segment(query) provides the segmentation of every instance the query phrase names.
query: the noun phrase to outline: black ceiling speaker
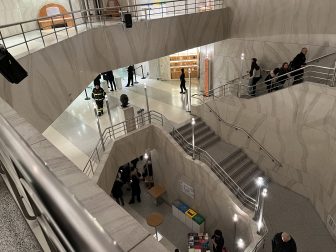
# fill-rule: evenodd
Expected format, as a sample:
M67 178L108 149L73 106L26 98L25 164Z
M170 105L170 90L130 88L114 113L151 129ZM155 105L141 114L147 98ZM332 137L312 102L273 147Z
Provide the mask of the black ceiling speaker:
M9 82L17 84L22 81L22 80L28 76L28 74L26 71L14 58L1 44L0 47L0 72Z
M132 28L132 17L130 13L124 13L124 19L123 23L124 22L126 26L126 28Z

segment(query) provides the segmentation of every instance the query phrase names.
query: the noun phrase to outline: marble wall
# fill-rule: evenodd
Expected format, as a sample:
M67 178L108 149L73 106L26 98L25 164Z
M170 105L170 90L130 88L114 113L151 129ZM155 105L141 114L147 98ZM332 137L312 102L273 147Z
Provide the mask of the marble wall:
M128 65L146 61L213 42L222 40L226 38L225 14L228 10L222 9L211 12L207 12L134 23L133 28L125 30L120 24L93 29L43 49L19 59L19 61L28 72L29 76L18 85L10 85L1 75L0 80L0 95L15 109L39 130L42 131L48 127L95 77L99 73L111 69L117 69ZM217 29L204 29L209 25Z
M262 41L261 38L254 39L244 38L232 38L219 42L213 43L214 50L212 78L212 84L214 88L221 85L228 81L239 77L241 70L241 60L240 58L242 51L245 55L245 59L243 62L243 74L246 74L250 67L251 62L251 58L257 58L262 69L267 70L282 66L282 62L289 62L300 52L302 47L308 47L307 61L318 58L319 57L336 51L336 46L313 45L306 43L286 43L279 38L279 41ZM334 55L317 62L316 64L324 66L333 67L336 59L336 55Z
M0 24L3 25L8 24L35 19L37 19L40 8L45 5L51 3L57 3L63 5L67 11L70 11L69 0L24 0L26 1L18 0L0 0ZM20 26L14 26L7 29L2 29L2 35L5 37L9 35L17 34L21 32ZM24 24L23 27L25 31L39 28L37 22L32 23ZM74 11L80 9L79 0L70 0Z
M41 160L45 161L52 173L57 178L79 203L77 203L88 211L88 212L106 232L121 247L122 251L137 251L160 252L168 251L164 247L153 238L148 231L121 207L109 196L110 192L105 193L96 183L89 178L75 165L69 160L39 132L23 118L18 115L4 100L0 98L0 113L27 143Z
M106 192L110 192L118 169L122 165L147 151L151 150L155 183L162 185L166 188L167 193L163 198L170 203L178 198L200 213L206 218L206 230L210 233L218 227L222 230L225 237L226 244L231 251L233 247L233 226L232 217L235 212L239 215L240 221L237 227L237 233L240 238L241 236L248 245L252 239L259 239L255 234L255 223L251 220L253 213L244 207L232 193L204 163L192 160L166 131L160 127L150 125L141 130L137 130L117 140L108 147L96 171L93 180ZM180 190L180 180L194 187L194 200Z
M331 87L310 83L306 83L252 99L239 99L235 97L226 97L216 101L211 101L207 103L227 122L234 124L243 128L251 134L276 158L280 161L283 167L278 167L252 142L241 132L226 126L217 119L204 105L192 108L193 113L202 117L208 125L212 127L224 140L235 145L242 147L249 156L276 182L309 199L325 224L329 215L336 219L336 172L335 168L336 158L335 154L336 144L335 132L336 116L335 112L336 96L336 91ZM336 235L332 233L335 240Z

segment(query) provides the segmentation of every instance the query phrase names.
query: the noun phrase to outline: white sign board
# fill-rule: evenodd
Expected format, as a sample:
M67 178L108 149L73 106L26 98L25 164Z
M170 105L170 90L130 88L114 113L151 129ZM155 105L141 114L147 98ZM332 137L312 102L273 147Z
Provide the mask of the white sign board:
M51 16L60 14L60 11L58 7L54 6L55 7L48 7L46 8L47 16Z
M180 183L181 191L193 199L194 199L194 188L191 186L182 181L180 181Z

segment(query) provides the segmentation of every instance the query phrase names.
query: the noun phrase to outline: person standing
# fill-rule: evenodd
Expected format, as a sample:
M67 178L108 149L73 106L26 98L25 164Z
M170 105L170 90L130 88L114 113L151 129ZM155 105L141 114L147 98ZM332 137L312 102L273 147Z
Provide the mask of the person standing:
M115 199L118 204L124 206L123 193L122 189L123 183L120 178L117 178L114 183L112 189L111 194L112 192L112 197ZM119 175L118 175L119 177L121 176Z
M219 230L215 230L214 234L211 238L213 245L213 251L216 252L222 252L224 247L224 238L221 231Z
M100 87L100 83L96 82L98 83L95 83L95 86L92 92L92 97L95 101L97 106L98 114L98 116L101 116L103 114L103 110L104 100L106 94L104 90Z
M104 80L106 80L109 85L110 83L110 91L112 91L117 90L115 81L113 72L111 69L110 71L104 72L103 75Z
M130 83L132 83L131 86L135 86L134 85L134 81L133 77L134 71L134 67L135 66L131 65L127 68L128 74L128 82L126 86L127 87L129 87L130 85Z
M99 85L100 87L101 82L100 84L101 74L98 74L96 78L94 80L94 86Z
M184 69L185 68L181 68L180 83L180 87L181 91L180 92L181 94L185 94L186 90L187 92L186 87L185 85L186 83Z
M299 54L295 57L291 63L291 71L295 71L290 75L294 76L294 80L293 85L303 82L303 79L304 69L300 69L306 65L306 55L308 51L309 50L305 47L304 47Z
M257 60L258 59L254 58L252 60L250 72L249 72L251 80L250 78L250 81L251 85L250 90L250 94L251 96L255 96L256 92L256 86L257 82L261 79L261 69L259 65L257 64Z
M129 203L129 204L133 204L135 201L135 197L136 197L138 202L141 202L141 196L140 198L141 191L140 186L140 182L137 170L135 168L135 172L132 172L130 183L131 183L131 187L132 197Z
M285 83L289 78L289 73L288 75L289 70L289 66L287 62L284 62L278 73L278 77L275 83L274 84L274 90L278 90L282 89Z
M295 241L288 233L284 232L280 232L275 235L272 240L272 252L297 252L297 249Z

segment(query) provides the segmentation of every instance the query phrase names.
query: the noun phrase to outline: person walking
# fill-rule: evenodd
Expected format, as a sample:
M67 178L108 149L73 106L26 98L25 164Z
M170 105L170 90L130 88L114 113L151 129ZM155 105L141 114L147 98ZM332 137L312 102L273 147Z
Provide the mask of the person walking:
M303 79L304 69L300 69L306 65L306 55L308 51L308 50L305 46L298 55L292 60L291 65L291 71L295 71L290 75L294 76L294 80L293 85L303 82Z
M272 240L272 252L297 252L297 249L295 241L288 233L284 232L276 233Z
M137 170L135 168L135 172L132 172L130 183L131 183L131 187L132 197L129 203L129 204L133 204L135 201L135 197L136 197L138 202L141 202L141 196L140 198L141 191L140 186L140 182Z
M113 185L111 193L113 198L115 199L118 204L124 206L123 193L122 189L123 183L119 177L122 175L117 175L119 176L115 181Z
M104 80L108 81L107 82L107 84L110 84L110 91L112 91L117 90L115 81L113 72L111 69L110 71L104 72L103 75Z
M255 96L256 94L256 86L257 82L261 79L261 69L259 65L257 63L257 59L255 58L252 59L251 68L249 72L250 76L250 94L251 96Z
M282 89L285 83L289 78L289 73L288 75L289 70L289 66L287 62L284 62L278 73L278 77L275 83L274 84L274 90L278 90Z
M94 86L99 85L100 87L101 81L100 83L101 75L102 74L98 74L96 78L94 80Z
M100 116L104 113L103 111L104 99L106 94L104 90L100 86L100 82L99 80L99 85L97 81L97 83L95 83L95 86L92 92L92 97L95 101L97 106L98 114L98 116Z
M134 67L135 66L131 65L127 68L128 74L128 82L126 86L127 87L129 87L130 85L130 83L132 83L131 86L135 86L134 85L134 81L133 77L134 73Z
M215 230L214 234L211 238L213 245L213 252L222 252L224 247L224 238L221 231L219 230Z
M185 94L186 90L187 92L186 87L185 85L186 83L184 69L184 68L181 69L180 82L180 90L181 88L180 94Z

